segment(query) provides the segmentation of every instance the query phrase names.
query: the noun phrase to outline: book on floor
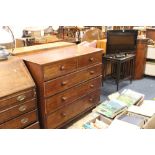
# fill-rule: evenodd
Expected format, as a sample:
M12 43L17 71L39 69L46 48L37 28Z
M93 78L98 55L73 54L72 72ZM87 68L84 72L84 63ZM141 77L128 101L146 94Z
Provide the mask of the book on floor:
M126 89L122 92L121 93L117 98L117 100L121 101L127 105L129 108L129 106L137 104L143 97L144 99L144 94L139 93L135 91L128 89Z
M118 100L114 99L113 100L107 101L107 100L103 102L92 111L95 111L101 114L106 116L107 117L113 118L120 113L126 109L127 107L124 103Z

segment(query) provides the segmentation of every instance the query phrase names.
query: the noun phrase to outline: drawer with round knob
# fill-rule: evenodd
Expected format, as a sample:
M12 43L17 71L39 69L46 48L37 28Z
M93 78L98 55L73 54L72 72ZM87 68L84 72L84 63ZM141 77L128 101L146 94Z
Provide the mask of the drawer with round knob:
M36 109L36 99L32 99L30 100L25 102L21 104L16 105L6 109L2 110L0 110L0 124L14 118L19 116L23 114L32 110Z
M94 53L84 56L79 57L78 62L78 67L80 68L81 67L85 67L91 65L93 65L97 63L101 63L102 61L102 53L101 52L98 52Z
M43 67L44 81L46 81L59 76L64 75L71 72L75 71L77 68L77 59L75 58L71 58L73 59L70 59L63 61L58 62L46 65Z
M32 110L34 111L31 111L20 116L13 119L2 124L0 124L0 129L16 129L25 128L25 127L30 125L31 124L36 122L37 120L38 122L37 114L37 110Z
M99 77L92 79L76 86L67 90L64 92L62 92L46 99L45 100L45 106L46 112L44 113L49 114L52 112L53 112L59 108L67 104L69 104L85 95L95 90L96 89L100 88L101 84L101 76L100 75Z
M47 97L48 97L55 94L70 88L74 86L78 85L78 84L91 79L101 75L101 64L96 64L98 65L95 65L91 67L69 74L68 75L57 78L44 83L44 96Z
M58 127L65 125L63 124L69 121L76 116L81 113L88 110L93 107L97 105L100 99L100 91L99 89L95 91L91 93L90 93L87 95L68 105L47 116L46 123L46 128L60 128Z

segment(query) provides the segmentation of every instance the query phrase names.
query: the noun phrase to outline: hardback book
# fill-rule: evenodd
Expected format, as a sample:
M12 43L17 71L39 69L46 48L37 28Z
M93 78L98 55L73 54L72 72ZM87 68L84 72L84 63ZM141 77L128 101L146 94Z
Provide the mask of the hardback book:
M134 105L139 102L143 97L144 99L144 94L139 93L135 91L129 89L125 89L117 98L117 100L121 101L127 105L128 107L132 105Z
M115 100L105 101L103 102L92 111L95 111L101 114L106 116L107 117L113 118L121 112L125 110L126 110L127 106L122 102L118 100L114 99Z

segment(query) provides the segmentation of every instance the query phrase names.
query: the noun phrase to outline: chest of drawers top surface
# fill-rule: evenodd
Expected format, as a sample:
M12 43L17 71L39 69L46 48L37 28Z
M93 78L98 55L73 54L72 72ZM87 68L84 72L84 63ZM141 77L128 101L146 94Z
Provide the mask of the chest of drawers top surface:
M45 50L43 52L34 54L32 55L28 55L23 57L24 60L40 65L44 65L54 62L56 62L67 59L78 57L89 54L102 51L102 49L95 48L91 47L85 47L76 45L74 46L66 47L54 49L50 50L51 49Z
M9 59L5 61L1 61L0 64L0 98L16 93L20 91L21 91L34 87L35 85L29 72L24 63L21 59L14 57L10 57Z

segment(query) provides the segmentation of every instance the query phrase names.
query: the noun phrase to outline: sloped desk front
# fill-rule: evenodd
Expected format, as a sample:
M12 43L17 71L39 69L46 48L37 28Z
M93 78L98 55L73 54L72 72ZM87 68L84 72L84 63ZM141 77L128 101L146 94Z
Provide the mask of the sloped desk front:
M13 129L18 128L16 129L23 128L39 128L39 124L37 114L36 92L35 85L24 63L21 59L14 57L9 57L9 59L5 61L1 61L0 64L0 128L3 129Z

